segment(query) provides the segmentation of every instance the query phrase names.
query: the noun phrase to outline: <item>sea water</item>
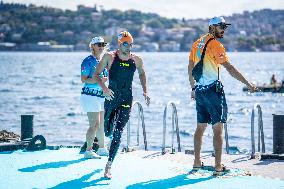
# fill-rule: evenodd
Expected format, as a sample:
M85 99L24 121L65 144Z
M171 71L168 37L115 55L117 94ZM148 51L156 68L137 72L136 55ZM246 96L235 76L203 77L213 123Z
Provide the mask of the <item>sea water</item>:
M34 114L34 135L41 134L47 139L48 145L82 145L85 140L85 136L88 126L87 116L80 107L79 99L82 86L80 78L80 67L82 60L90 54L86 52L57 52L0 52L0 128L20 134L20 114ZM134 100L140 101L143 107L145 120L148 148L156 150L161 150L163 132L163 116L165 105L172 100L177 105L178 119L182 149L193 149L193 136L196 126L196 118L195 101L190 99L191 88L189 84L187 71L188 61L188 53L136 53L143 58L144 66L146 71L148 92L152 102L147 108L142 95L142 88L136 71L133 83L133 92ZM256 93L252 94L242 91L244 85L229 75L223 67L221 71L221 78L225 88L226 97L229 110L228 121L229 144L245 150L251 150L251 111L255 104L259 103L263 111L263 118L266 149L272 152L273 134L273 114L284 114L284 95L273 93ZM284 78L284 53L228 53L231 62L248 80L261 85L270 82L271 75L275 74L279 82ZM141 147L143 146L142 129L138 124L138 107L134 106L131 113L131 145L137 145L137 128L139 128L139 142ZM209 124L203 138L202 150L213 150L213 137L212 128ZM168 107L166 145L171 146L172 122L171 118L172 110ZM122 138L122 145L126 145L126 128ZM255 122L255 135L257 138L257 122ZM175 135L174 146L177 146Z

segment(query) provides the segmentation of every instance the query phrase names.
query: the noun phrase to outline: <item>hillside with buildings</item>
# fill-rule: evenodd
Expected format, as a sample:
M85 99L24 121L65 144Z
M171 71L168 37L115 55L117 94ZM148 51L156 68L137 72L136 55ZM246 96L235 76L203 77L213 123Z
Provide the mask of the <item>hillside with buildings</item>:
M0 2L0 50L5 51L81 51L88 50L88 43L93 36L100 35L104 36L107 41L111 43L111 47L116 47L116 35L123 30L129 30L135 38L135 43L134 50L139 51L161 52L170 51L176 52L183 51L189 51L192 43L201 35L206 33L208 29L208 19L167 19L151 13L143 13L139 11L131 10L127 11L113 10L104 10L102 6L86 7L81 5L77 7L77 11L66 10L32 5L12 4ZM284 10L276 10L265 9L251 12L246 11L241 14L234 14L224 18L232 24L228 29L223 40L224 46L230 51L284 51Z

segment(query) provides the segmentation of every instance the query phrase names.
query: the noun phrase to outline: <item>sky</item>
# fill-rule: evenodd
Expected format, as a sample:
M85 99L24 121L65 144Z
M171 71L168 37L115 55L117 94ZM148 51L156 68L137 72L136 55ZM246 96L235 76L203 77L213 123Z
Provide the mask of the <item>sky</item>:
M3 0L3 2L10 3L18 3L42 5L64 9L76 10L78 4L93 7L95 4L102 5L106 10L115 9L123 10L121 11L132 9L141 11L146 13L150 12L155 13L168 18L184 18L188 19L205 18L209 18L220 15L226 16L230 16L234 13L241 13L246 10L251 11L258 10L266 8L275 9L284 9L284 0Z

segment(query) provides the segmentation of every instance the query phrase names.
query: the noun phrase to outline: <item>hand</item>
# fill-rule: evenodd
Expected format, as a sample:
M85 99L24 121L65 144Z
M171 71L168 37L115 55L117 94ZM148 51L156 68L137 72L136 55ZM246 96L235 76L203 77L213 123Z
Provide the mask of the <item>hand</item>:
M104 83L108 80L108 77L102 77L101 79L103 84Z
M195 100L195 90L191 91L191 99L194 100Z
M251 91L251 93L261 91L253 84L249 83L247 86L250 93Z
M113 100L114 96L114 92L110 89L106 87L106 88L103 89L103 93L107 101L108 100Z
M150 104L150 97L146 94L148 93L143 93L144 99L145 97L146 105L149 106Z

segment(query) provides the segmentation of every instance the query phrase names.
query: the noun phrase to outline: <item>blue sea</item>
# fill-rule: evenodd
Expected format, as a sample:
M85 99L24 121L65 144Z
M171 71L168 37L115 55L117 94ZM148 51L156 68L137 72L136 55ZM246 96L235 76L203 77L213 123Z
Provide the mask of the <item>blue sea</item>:
M80 65L83 59L88 56L88 52L55 53L51 52L0 52L0 128L20 134L20 114L34 114L34 135L41 134L46 138L48 145L83 145L88 125L87 117L80 107L79 98L82 85L80 78ZM168 102L173 101L177 107L182 149L193 149L193 136L196 126L196 120L195 101L190 99L190 88L187 75L188 53L137 53L143 57L146 72L148 89L151 100L151 104L148 108L143 100L142 91L137 72L133 84L133 92L134 100L140 101L143 106L147 136L149 149L160 150L162 142L163 120L163 111ZM221 76L225 89L229 111L228 128L230 145L238 147L244 151L251 151L251 133L250 129L251 111L256 103L262 105L265 141L267 151L272 151L273 139L273 114L284 114L284 94L266 93L257 93L251 94L241 91L244 85L230 76L225 69L221 69ZM280 82L284 77L284 53L229 53L230 61L247 78L251 81L258 84L269 83L272 73ZM136 144L137 118L137 107L134 105L131 116L131 144ZM213 150L212 142L213 136L210 124L204 134L202 150ZM167 134L166 145L171 145L171 109L169 109L167 123ZM122 140L122 145L126 145L126 128ZM142 131L140 127L140 146L143 146Z

